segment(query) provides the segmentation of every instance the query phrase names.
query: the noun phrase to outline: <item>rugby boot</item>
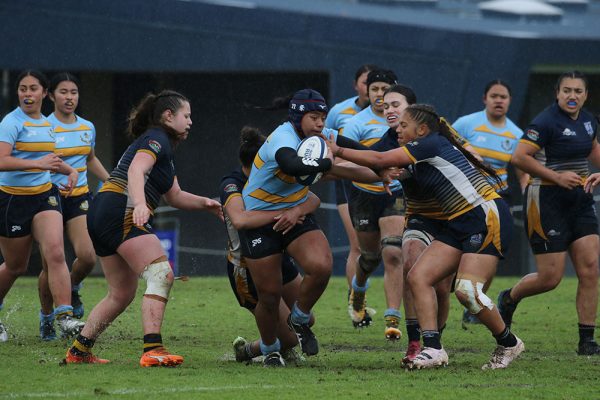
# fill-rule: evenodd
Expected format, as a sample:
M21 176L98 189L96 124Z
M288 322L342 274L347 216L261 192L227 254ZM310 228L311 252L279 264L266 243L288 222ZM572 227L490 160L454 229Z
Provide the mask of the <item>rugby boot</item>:
M596 341L593 340L579 343L577 353L579 355L600 355L600 347L597 343Z
M142 356L140 360L140 367L155 367L159 366L166 367L174 367L180 365L184 360L182 356L170 354L164 347L158 347L158 348L145 352Z
M111 362L106 359L102 359L97 357L91 353L85 353L82 355L76 355L69 349L66 354L66 358L62 361L66 364L105 364Z
M285 362L279 352L273 352L268 354L264 357L263 364L264 367L285 367Z
M498 344L496 348L493 352L490 361L481 367L483 370L492 369L504 369L522 353L525 349L524 343L518 337L516 339L517 341L516 345L512 347L505 347Z
M399 318L393 315L389 315L384 317L385 321L385 325L386 325L384 333L387 340L391 341L395 341L401 338L402 334L399 328Z
M424 347L421 351L412 361L408 366L411 369L424 369L429 368L444 367L448 365L448 356L446 352L443 348L438 350L434 348L428 347Z
M314 334L310 328L308 324L298 324L292 321L292 317L291 312L288 317L287 322L289 329L295 333L297 337L303 353L309 356L318 354L319 349L318 342Z

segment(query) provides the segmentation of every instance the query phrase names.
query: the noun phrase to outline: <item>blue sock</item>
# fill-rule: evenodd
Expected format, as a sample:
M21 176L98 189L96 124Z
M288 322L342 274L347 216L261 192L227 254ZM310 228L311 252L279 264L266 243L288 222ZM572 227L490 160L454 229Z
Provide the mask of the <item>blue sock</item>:
M277 337L275 341L273 344L269 345L265 345L262 340L262 338L259 342L260 348L263 355L267 355L274 352L279 352L281 347L280 342L278 338Z
M370 285L368 278L367 280L364 287L358 286L358 284L356 282L356 276L354 276L352 280L352 287L355 292L359 292L363 293L366 292Z
M79 291L82 287L83 286L83 282L78 283L80 284L73 284L72 287L72 291L75 292L79 292Z
M70 305L61 305L55 308L53 313L57 319L59 319L64 316L69 315L67 316L72 316L73 314L73 307Z
M389 308L385 311L384 316L384 317L391 316L398 317L396 318L401 319L401 314L399 310L393 308Z
M310 320L310 312L307 314L300 310L297 305L297 302L295 302L291 312L291 318L294 323L299 324L308 324Z
M43 322L53 322L55 318L54 312L51 313L47 315L40 311L40 321Z

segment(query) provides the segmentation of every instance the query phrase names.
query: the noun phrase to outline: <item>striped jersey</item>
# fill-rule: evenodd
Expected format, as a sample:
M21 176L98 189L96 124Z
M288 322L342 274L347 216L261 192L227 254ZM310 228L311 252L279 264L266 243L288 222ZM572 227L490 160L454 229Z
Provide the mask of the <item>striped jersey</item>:
M43 116L39 119L34 119L25 114L21 108L17 108L5 116L0 123L0 141L10 144L12 148L11 156L25 160L37 160L53 152L55 148L55 141L51 123ZM19 195L25 195L38 194L50 190L52 185L49 170L29 169L25 170L0 171L0 190L10 194Z
M341 134L346 123L350 118L357 114L362 110L356 103L358 96L354 96L334 105L330 110L327 115L325 123L325 127L337 130Z
M228 175L222 178L219 191L220 195L220 201L222 205L225 223L226 224L228 239L228 243L227 260L237 267L245 266L245 261L241 255L240 242L238 231L233 225L225 209L226 206L230 199L242 196L242 191L247 179L240 166Z
M87 158L94 148L96 135L95 128L92 123L76 115L76 121L70 124L66 124L58 120L53 112L47 119L52 124L56 140L55 153L59 154L64 161L77 170L79 174L77 183L71 194L73 196L81 195L89 192L87 177ZM51 173L52 182L59 187L67 184L67 176L62 174ZM62 196L67 193L61 191Z
M274 156L280 148L287 147L296 150L302 140L295 130L292 124L288 121L276 128L269 136L256 155L252 167L248 182L243 191L243 199L247 210L275 210L293 207L306 201L309 188L296 182L295 177L285 174L280 168ZM337 140L337 131L325 127L322 132L327 137L333 136L334 140Z
M380 141L389 128L385 118L377 116L369 106L347 121L342 135L369 147ZM352 182L353 186L363 191L375 194L382 194L386 193L382 182L366 183ZM401 189L399 181L394 181L390 186L391 191L396 191Z
M534 156L536 160L546 167L554 171L572 171L582 176L582 182L589 175L589 171L587 158L592 148L592 142L596 140L598 124L593 115L584 110L580 111L578 118L574 120L559 107L557 103L555 103L538 114L527 128L521 141L531 145L538 149ZM536 185L543 184L553 185L554 183L542 180L541 178L533 177L531 183Z
M520 138L523 136L523 131L513 123L510 119L506 118L506 122L504 127L499 128L491 124L487 117L486 110L474 113L464 116L458 119L452 126L462 137L466 139L474 150L483 158L484 162L492 167L503 183L495 188L500 194L508 189L507 178L508 180L507 168L518 143ZM490 183L497 185L494 181Z
M156 160L150 171L146 174L144 189L145 199L150 210L154 210L158 206L161 196L170 190L174 182L175 176L175 171L172 146L167 133L161 128L151 128L139 137L129 146L121 157L116 167L110 174L108 179L99 191L102 192L114 192L123 194L128 197L127 207L133 208L133 204L128 192L128 171L132 161L138 152L143 152L152 156Z
M467 160L463 153L454 146L449 140L436 132L408 143L402 148L407 154L415 166L413 173L415 178L423 191L432 193L442 209L445 218L453 219L471 210L486 201L500 197L489 183L483 174Z

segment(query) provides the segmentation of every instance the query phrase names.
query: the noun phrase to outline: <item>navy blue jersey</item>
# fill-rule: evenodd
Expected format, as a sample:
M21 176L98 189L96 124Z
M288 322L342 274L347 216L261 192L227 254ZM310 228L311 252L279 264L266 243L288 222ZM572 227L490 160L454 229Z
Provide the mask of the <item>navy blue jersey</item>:
M243 188L247 181L247 178L242 171L241 167L239 167L228 175L222 178L219 191L220 195L220 201L222 205L228 236L228 249L227 260L237 267L245 266L245 262L241 256L240 244L240 240L238 232L232 223L225 210L225 207L231 198L243 196L242 195Z
M534 146L538 149L534 156L536 160L546 167L554 171L572 171L582 176L582 182L589 174L587 158L591 152L592 144L596 139L598 124L593 115L584 110L580 111L578 118L574 120L555 103L537 115L526 129L521 141ZM532 184L555 184L538 178L532 178Z
M163 130L159 128L152 128L140 136L129 146L121 157L116 167L111 173L107 181L99 192L104 192L108 191L124 194L128 196L127 207L133 207L133 203L129 197L128 190L128 169L133 159L138 152L144 152L151 155L155 159L155 163L146 177L146 181L144 187L145 199L150 209L153 210L158 206L161 196L170 190L173 184L175 176L175 171L172 147L167 133Z

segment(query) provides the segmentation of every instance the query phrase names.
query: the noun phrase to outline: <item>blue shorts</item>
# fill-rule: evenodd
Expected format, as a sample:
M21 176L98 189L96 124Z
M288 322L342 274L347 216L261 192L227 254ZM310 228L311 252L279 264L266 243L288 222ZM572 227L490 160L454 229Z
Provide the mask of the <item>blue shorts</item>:
M598 225L594 201L591 194L585 193L582 186L577 187L571 190L552 185L528 185L525 194L524 216L526 214L525 228L532 250L533 254L541 254L567 251L571 243L580 238L589 235L598 234Z
M143 235L154 234L152 223L153 217L151 216L148 222L142 226L137 226L133 224L132 216L133 208L127 207L127 196L119 193L109 192L100 192L93 200L88 211L87 222L88 231L97 255L101 257L109 256L117 253L117 248L124 242L129 239Z
M27 236L31 234L31 226L34 216L41 212L51 210L61 213L61 203L60 194L56 186L52 184L52 188L45 192L39 194L29 195L14 195L0 191L0 236L10 238L14 238Z
M63 220L65 223L71 219L83 215L87 215L89 208L93 198L90 192L77 196L71 196L67 197L61 196L61 201L63 217Z
M245 267L237 267L228 261L227 264L227 268L228 276L232 290L240 306L253 311L258 301L258 295L249 270ZM299 273L297 268L292 258L288 254L283 254L281 270L282 272L282 282L284 286L295 279Z
M505 201L501 199L496 199L487 201L471 210L447 222L447 226L435 239L449 245L465 253L487 254L496 256L503 260L511 239L512 223L512 219L509 208Z

